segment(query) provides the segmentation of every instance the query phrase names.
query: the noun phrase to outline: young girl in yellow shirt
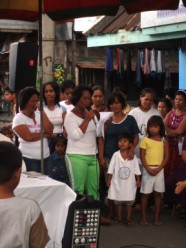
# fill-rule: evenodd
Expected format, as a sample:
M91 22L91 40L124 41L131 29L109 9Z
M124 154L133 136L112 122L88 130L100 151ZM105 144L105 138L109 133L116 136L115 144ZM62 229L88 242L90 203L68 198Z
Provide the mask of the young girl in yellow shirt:
M159 116L154 115L148 120L147 127L147 136L142 139L140 146L140 157L143 165L143 169L141 185L140 192L142 193L141 202L141 218L140 225L148 225L146 214L146 210L148 202L148 198L150 193L154 192L155 212L155 216L154 225L161 225L162 223L159 218L160 212L161 198L161 194L165 191L164 174L164 167L168 159L168 144L165 138L165 129L162 118Z

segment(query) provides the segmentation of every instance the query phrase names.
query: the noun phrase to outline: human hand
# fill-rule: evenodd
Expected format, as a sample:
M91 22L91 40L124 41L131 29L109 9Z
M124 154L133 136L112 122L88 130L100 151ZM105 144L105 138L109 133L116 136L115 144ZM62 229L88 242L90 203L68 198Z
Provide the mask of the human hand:
M130 149L128 155L128 160L132 160L133 159L135 154L133 149Z
M107 126L111 124L112 122L112 117L111 117L105 121L105 125Z
M181 181L176 184L175 193L176 194L180 194L186 187L186 179L185 181Z
M156 173L153 168L151 168L147 167L146 169L148 173L152 176L155 176L156 174Z
M105 172L106 168L106 162L104 158L103 157L99 157L99 164L102 170L103 169Z
M157 168L152 169L154 170L155 175L156 175L161 171L159 170L161 169Z
M52 138L52 135L51 134L43 133L43 138Z
M137 188L138 188L142 185L141 184L140 180L137 180L136 183Z
M93 110L89 110L91 111L87 111L85 118L86 120L91 121L93 119L94 119L95 114Z
M111 179L107 179L107 180L106 184L108 188L110 187L111 183Z
M66 139L68 135L64 126L63 129L62 135L63 135Z

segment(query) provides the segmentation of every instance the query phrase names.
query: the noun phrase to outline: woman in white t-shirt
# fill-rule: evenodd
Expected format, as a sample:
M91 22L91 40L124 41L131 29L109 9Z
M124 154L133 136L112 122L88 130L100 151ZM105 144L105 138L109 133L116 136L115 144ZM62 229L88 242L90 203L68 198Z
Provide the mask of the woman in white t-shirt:
M146 136L147 136L147 123L150 117L154 115L156 115L161 116L161 115L158 110L153 107L155 96L156 95L154 90L150 88L145 88L140 92L139 106L130 111L129 114L130 115L134 117L138 125L139 131L140 129L139 138L139 142L137 147L136 145L136 154L139 159L140 157L140 149L139 145L142 139Z
M139 142L135 149L135 151L137 158L138 158L141 171L142 171L142 164L140 158L140 144L142 139L146 136L147 136L147 123L150 117L154 115L156 115L161 116L160 112L156 109L153 107L154 101L156 95L155 91L151 88L145 88L140 92L139 106L130 111L129 114L130 115L134 117L136 121L140 132L139 135ZM139 190L137 191L136 200L136 209L139 209L140 197Z
M20 112L16 114L13 120L13 124L12 126L13 130L18 137L19 145L19 149L22 151L23 159L26 165L27 171L34 171L41 172L41 134L40 115L40 111L37 110L39 95L38 91L33 87L26 87L20 91L18 98L19 108L20 106ZM43 110L43 112L43 142L43 147L44 169L44 173L48 175L48 159L50 154L47 139L53 132L53 124L49 120L47 116Z
M59 103L59 94L60 96L59 88L58 84L54 82L48 82L43 85L43 92L44 106L43 108L47 116L53 125L54 127L52 135L48 138L49 144L50 152L53 152L53 142L54 138L58 135L61 135L63 130L63 125L64 115L65 113Z
M71 102L75 107L69 112L66 115L64 123L68 138L68 142L66 152L66 162L70 180L71 186L79 195L92 195L95 199L99 199L99 164L96 156L97 152L96 135L96 120L95 114L93 110L87 110L88 106L90 109L91 102L92 90L88 86L78 85L74 90L72 96Z

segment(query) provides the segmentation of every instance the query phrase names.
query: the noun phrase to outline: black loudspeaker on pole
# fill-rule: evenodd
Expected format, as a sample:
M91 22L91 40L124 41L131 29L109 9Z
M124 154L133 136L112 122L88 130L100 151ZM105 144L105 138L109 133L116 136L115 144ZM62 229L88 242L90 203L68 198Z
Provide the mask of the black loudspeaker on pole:
M9 64L9 87L12 91L17 92L25 87L30 86L36 86L37 67L38 49L38 45L30 42L20 42L16 43L12 43L10 47Z

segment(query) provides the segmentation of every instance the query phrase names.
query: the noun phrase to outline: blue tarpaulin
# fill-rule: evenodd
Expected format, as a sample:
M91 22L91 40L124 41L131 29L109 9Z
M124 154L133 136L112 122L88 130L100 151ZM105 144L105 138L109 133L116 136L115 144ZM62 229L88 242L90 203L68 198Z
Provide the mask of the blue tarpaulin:
M181 47L179 51L179 89L186 89L186 68L185 70L186 66L186 39L184 39Z

